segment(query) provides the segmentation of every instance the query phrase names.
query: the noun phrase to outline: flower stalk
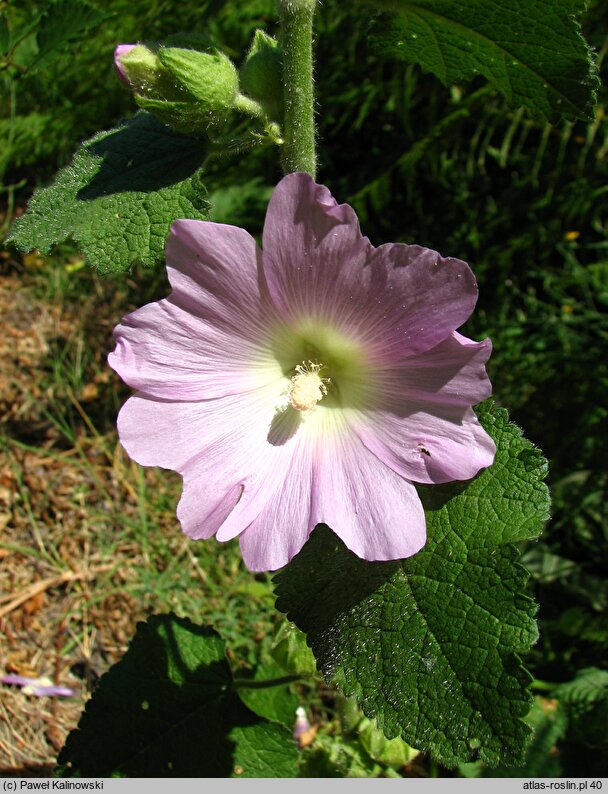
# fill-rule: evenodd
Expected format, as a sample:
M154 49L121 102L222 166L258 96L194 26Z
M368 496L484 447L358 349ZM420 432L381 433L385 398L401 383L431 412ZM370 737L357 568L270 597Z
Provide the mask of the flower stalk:
M299 675L288 675L272 679L256 680L251 679L235 678L234 681L234 689L263 689L286 685L300 681L309 677L304 674Z
M264 119L265 115L264 110L260 103L238 92L234 100L234 108L244 114L257 119Z
M281 161L284 174L300 171L308 173L314 178L316 174L315 132L314 111L312 38L313 22L316 0L278 0L283 55L284 133Z

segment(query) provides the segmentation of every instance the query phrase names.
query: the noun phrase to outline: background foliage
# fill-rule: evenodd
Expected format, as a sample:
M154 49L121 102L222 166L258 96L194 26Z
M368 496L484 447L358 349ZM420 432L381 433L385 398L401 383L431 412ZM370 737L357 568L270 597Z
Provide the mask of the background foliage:
M606 580L607 552L605 432L608 365L606 361L608 285L607 185L608 121L604 88L593 121L551 125L511 108L480 79L448 89L417 67L395 61L374 43L378 22L366 7L344 10L330 2L320 5L317 20L317 89L319 113L320 181L329 185L337 199L353 204L373 244L391 241L415 242L469 261L480 283L479 309L464 331L472 337L491 336L495 349L489 369L496 397L550 461L549 482L553 495L553 516L539 542L522 546L540 608L540 639L525 662L535 677L539 703L529 718L537 733L524 774L601 774L601 719L580 717L605 711L608 585ZM160 39L179 30L203 31L239 61L255 27L274 31L274 0L249 0L238 4L217 0L192 4L163 0L112 0L104 9L108 14L51 59L36 66L34 33L26 34L13 54L18 76L12 82L6 69L1 72L0 162L5 231L15 208L21 209L34 187L44 184L70 159L77 142L133 113L131 98L113 75L112 52L116 42ZM256 146L234 130L234 154L209 158L206 165L211 217L260 231L268 192L280 176L274 150ZM331 735L333 746L309 751L307 773L365 773L390 768L370 755L340 705L316 693L316 709L340 717L340 730ZM586 37L597 50L602 75L608 43L608 13L600 1L591 2L582 23ZM123 304L139 304L167 290L162 273L141 273L131 282ZM23 0L0 4L11 26L23 28L49 5ZM119 399L111 396L91 411L101 432L110 431ZM250 666L260 652L243 639L251 627L239 623L226 629ZM72 302L92 289L89 275L78 270L63 288ZM64 266L60 257L74 252L66 249L46 265L49 273ZM272 608L266 594L259 601L268 612ZM480 764L460 774L481 774ZM73 409L66 409L67 423L75 421ZM438 770L427 760L425 773Z

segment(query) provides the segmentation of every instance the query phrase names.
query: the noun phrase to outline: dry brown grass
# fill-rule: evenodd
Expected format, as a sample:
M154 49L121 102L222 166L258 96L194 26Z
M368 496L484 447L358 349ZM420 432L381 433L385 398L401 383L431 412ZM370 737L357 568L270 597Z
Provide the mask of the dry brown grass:
M110 370L101 370L102 384L90 380L76 397L67 386L61 395L49 376L49 358L56 343L83 344L85 317L90 323L90 314L36 298L26 276L11 273L0 277L0 313L3 322L0 337L0 428L3 432L0 450L0 674L13 673L34 677L47 676L55 682L75 689L75 698L35 698L14 687L0 686L0 775L48 774L68 732L75 726L95 680L124 652L137 620L145 615L145 606L127 593L140 549L129 540L119 541L119 519L136 515L141 506L136 484L139 475L123 454L112 431L100 436L83 407L111 382ZM54 399L67 397L80 419L74 444L70 446L44 411ZM98 350L100 370L106 351ZM104 316L98 313L103 333Z
M0 671L34 677L48 676L55 683L74 688L77 694L74 698L35 698L13 688L0 688L0 773L22 773L51 766L69 731L76 726L81 710L100 675L123 655L136 623L147 615L147 604L130 593L140 567L151 563L140 546L122 532L122 520L136 515L141 506L133 484L138 475L115 441L113 463L100 459L96 439L58 455L25 451L18 446L6 445L0 456L3 487L1 505L4 526L0 542ZM174 518L167 514L167 533L175 533ZM147 472L151 486L158 473Z
M231 648L249 659L269 634L268 597L251 594L252 577L242 566L237 544L194 544L180 532L174 511L180 492L180 478L172 472L138 467L128 459L118 442L115 430L116 411L129 393L105 362L112 345L111 331L121 316L131 309L130 299L143 304L142 292L156 289L148 280L101 281L86 270L69 270L75 262L48 262L34 256L17 262L0 249L0 313L4 330L0 335L0 672L47 678L77 691L74 699L35 698L14 687L0 685L0 775L49 774L68 732L74 727L99 677L123 655L138 622L152 612L174 611L201 622L211 622L231 639ZM252 610L252 598L260 599Z

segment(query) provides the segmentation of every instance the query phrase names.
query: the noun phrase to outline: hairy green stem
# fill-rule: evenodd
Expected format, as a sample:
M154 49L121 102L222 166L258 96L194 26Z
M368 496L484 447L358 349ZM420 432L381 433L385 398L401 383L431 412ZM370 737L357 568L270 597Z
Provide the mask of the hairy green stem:
M312 39L314 13L317 0L278 0L283 60L284 138L281 161L284 174L300 171L309 173L314 179L316 172Z

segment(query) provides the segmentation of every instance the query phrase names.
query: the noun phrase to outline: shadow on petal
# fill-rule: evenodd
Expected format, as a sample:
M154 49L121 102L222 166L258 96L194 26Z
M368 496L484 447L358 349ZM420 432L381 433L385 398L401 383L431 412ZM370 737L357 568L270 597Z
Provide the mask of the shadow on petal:
M275 414L270 426L267 438L268 442L274 446L281 446L291 439L296 433L302 421L302 414L294 409L292 406L288 406L285 410L279 411Z

